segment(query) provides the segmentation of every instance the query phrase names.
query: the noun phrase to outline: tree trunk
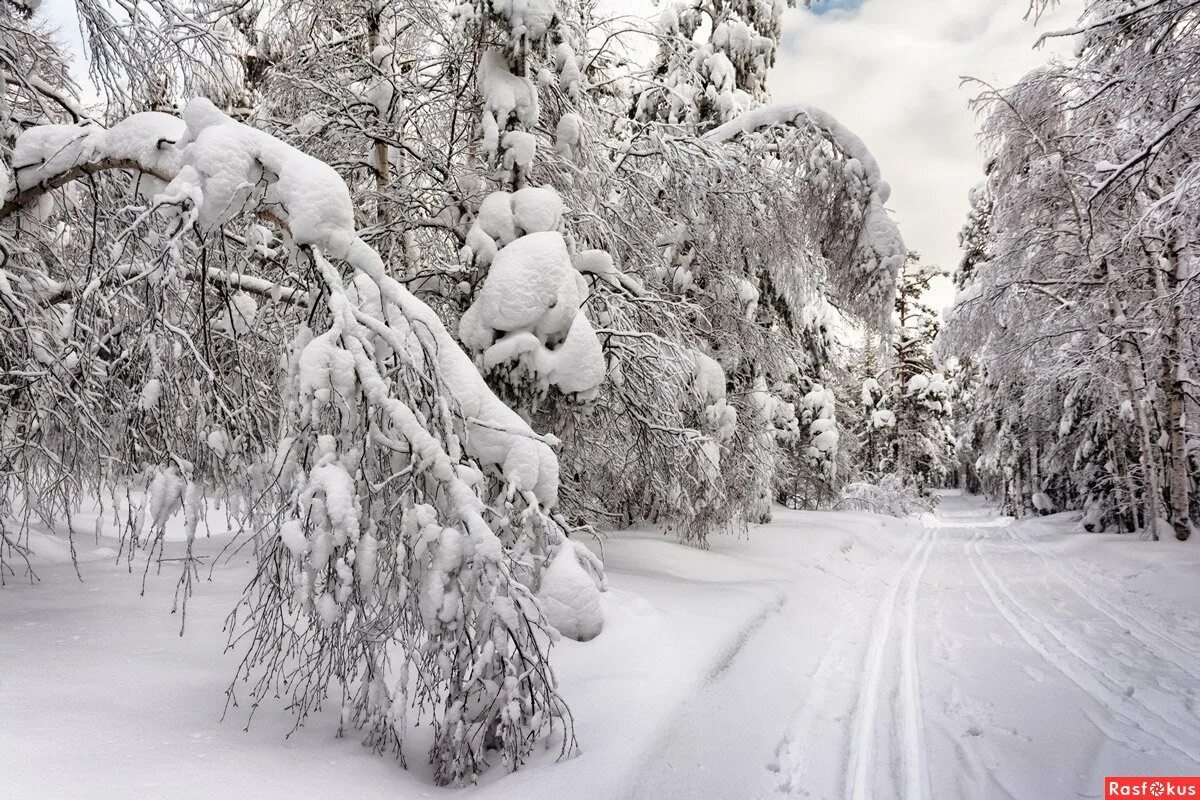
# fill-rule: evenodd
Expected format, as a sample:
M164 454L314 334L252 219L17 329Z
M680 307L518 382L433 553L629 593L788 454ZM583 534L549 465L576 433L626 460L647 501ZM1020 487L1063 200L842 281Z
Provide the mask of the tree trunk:
M1161 360L1161 387L1165 401L1165 425L1168 436L1167 484L1169 491L1169 520L1176 538L1181 541L1187 540L1191 532L1190 509L1190 477L1188 473L1184 420L1186 381L1186 369L1180 359L1181 351L1179 337L1181 314L1178 294L1172 295L1178 287L1181 265L1178 254L1168 245L1163 268L1159 270L1158 291L1161 299L1169 299L1170 305L1164 328L1164 343Z
M1136 500L1136 493L1125 456L1124 442L1118 443L1115 437L1109 437L1108 449L1115 468L1114 494L1116 495L1119 512L1118 522L1126 529L1131 532L1137 530L1140 524L1138 514L1139 510Z
M376 140L374 146L374 154L376 178L376 223L382 223L386 220L383 208L383 195L391 182L390 147L385 141ZM374 63L374 52L382 43L381 21L378 12L372 12L368 18L368 60ZM377 111L381 123L385 121Z
M1130 342L1126 339L1125 331L1117 328L1124 325L1124 310L1115 294L1116 277L1109 261L1104 258L1103 265L1108 284L1108 308L1111 327L1110 339L1115 345L1125 389L1137 429L1140 453L1144 475L1146 498L1146 523L1154 540L1158 540L1158 521L1161 516L1159 510L1161 499L1157 472L1158 468L1144 407L1139 398L1133 378L1132 362L1134 355Z
M1040 471L1038 442L1036 431L1031 430L1029 433L1030 469L1030 486L1031 492L1036 493L1043 491L1041 476ZM1039 511L1038 510L1035 503L1035 511Z

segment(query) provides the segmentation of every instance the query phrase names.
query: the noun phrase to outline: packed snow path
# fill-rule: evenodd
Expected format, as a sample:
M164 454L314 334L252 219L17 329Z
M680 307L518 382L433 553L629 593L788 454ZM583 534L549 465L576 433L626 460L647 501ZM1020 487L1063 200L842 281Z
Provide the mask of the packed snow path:
M807 609L787 606L731 668L686 711L648 767L638 797L763 797L795 795L829 799L1099 797L1105 774L1196 774L1200 769L1200 632L1194 587L1174 586L1196 582L1195 555L1169 544L1170 552L1153 553L1151 544L1110 536L1062 535L1068 521L1015 523L990 511L981 499L947 492L936 517L911 528L893 552L860 569L840 573L851 586L836 622L818 643L795 631ZM768 719L793 703L796 709L767 765L769 776L752 771L770 723L755 731L739 717ZM794 659L804 670L763 661Z
M746 538L719 537L708 552L685 547L652 530L619 533L604 544L610 591L603 596L606 630L592 642L559 644L553 661L573 710L582 753L558 764L551 749L515 775L492 771L478 786L452 791L430 787L429 766L411 757L408 771L360 746L354 735L335 740L336 702L288 739L292 719L282 707L264 704L247 732L242 708L219 720L235 656L222 654L221 624L247 578L250 564L218 565L190 603L185 637L169 611L177 573L149 574L146 597L140 597L141 571L113 563L113 540L78 539L85 581L78 581L61 537L38 539L40 584L9 583L0 596L0 799L128 798L306 800L338 792L355 797L600 800L806 797L824 800L1096 798L1105 774L1200 774L1200 551L1194 545L1081 533L1070 515L1014 523L991 512L979 498L946 495L936 518L920 522L859 514L787 511ZM219 531L202 543L211 555L224 544ZM92 530L94 519L79 519L76 530Z

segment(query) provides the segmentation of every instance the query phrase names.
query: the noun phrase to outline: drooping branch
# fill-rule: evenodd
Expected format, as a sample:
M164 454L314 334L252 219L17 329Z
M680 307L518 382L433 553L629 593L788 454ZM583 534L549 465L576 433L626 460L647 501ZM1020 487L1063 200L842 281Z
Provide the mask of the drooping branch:
M1068 37L1091 32L1127 21L1174 0L1144 0L1131 7L1090 22L1070 28L1047 32L1041 35L1034 46L1039 48L1047 39ZM1197 0L1183 4L1182 10L1200 5Z
M255 697L288 692L301 719L338 683L353 700L353 718L374 744L399 742L406 727L396 708L427 708L437 729L431 754L439 783L472 781L495 749L513 769L527 757L537 740L563 725L564 752L575 742L547 655L555 635L525 579L539 575L551 558L579 559L551 512L558 500L558 461L547 440L495 396L436 313L389 275L383 258L359 236L347 186L331 167L197 100L188 104L182 120L163 114L138 114L106 130L91 125L47 126L24 131L14 148L18 193L0 220L33 205L56 187L107 170L126 170L156 178L142 193L152 195L135 226L159 212L172 220L168 252L194 231L204 238L249 215L271 220L285 234L282 248L313 282L308 291L290 290L289 301L314 300L282 357L273 449L259 431L209 429L207 445L216 450L251 439L248 463L267 462L240 475L254 529L260 569L242 601L249 616L231 618L231 637L253 641L239 675L260 674ZM153 541L161 543L162 526L180 503L191 520L212 476L210 457L187 458L159 450L137 477L151 506ZM163 282L148 280L146 294L134 301L193 353L210 388L220 381L207 340L214 317L200 306L201 337L159 311L169 300ZM279 296L281 286L202 263L174 275ZM159 373L135 371L132 380L145 380L139 411L157 406ZM393 641L401 644L404 677L414 666L419 690L410 698L409 682L389 666ZM75 385L57 353L48 353L47 374L62 375L66 394ZM296 679L290 659L302 650L311 679ZM218 422L235 427L242 416L222 407ZM115 277L137 277L155 270L116 269ZM61 309L40 308L47 321ZM120 424L139 424L137 412Z
M32 207L46 194L84 177L109 171L129 171L151 175L169 183L173 175L151 169L133 159L102 158L95 161L74 165L67 169L39 180L34 184L20 190L0 207L0 220L6 219L17 212ZM20 186L20 170L35 165L26 165L26 167L15 166Z

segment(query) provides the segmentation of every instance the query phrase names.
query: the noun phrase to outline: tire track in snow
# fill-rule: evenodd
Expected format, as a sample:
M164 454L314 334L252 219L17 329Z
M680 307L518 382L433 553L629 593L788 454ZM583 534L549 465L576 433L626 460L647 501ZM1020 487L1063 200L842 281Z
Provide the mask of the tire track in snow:
M936 527L927 526L923 535L913 547L899 574L889 587L877 611L867 652L857 705L855 725L848 762L845 796L851 800L867 800L871 796L872 780L871 766L877 761L872 758L877 728L876 721L881 698L885 692L884 665L886 651L897 623L897 602L907 581L904 603L899 682L905 716L904 732L905 744L903 755L908 800L917 800L923 796L922 757L923 722L920 718L919 682L915 667L915 603L917 590L937 537Z
M1121 690L1108 685L1112 682L1102 671L1075 652L1040 618L1020 602L983 556L979 543L982 534L978 530L965 548L971 566L994 606L1025 642L1043 657L1046 662L1126 724L1156 739L1169 748L1195 761L1200 761L1200 749L1195 746L1196 733L1168 720ZM1041 627L1062 649L1063 653L1056 653L1049 643L1034 634L1034 627ZM1071 655L1083 665L1082 669L1071 663Z

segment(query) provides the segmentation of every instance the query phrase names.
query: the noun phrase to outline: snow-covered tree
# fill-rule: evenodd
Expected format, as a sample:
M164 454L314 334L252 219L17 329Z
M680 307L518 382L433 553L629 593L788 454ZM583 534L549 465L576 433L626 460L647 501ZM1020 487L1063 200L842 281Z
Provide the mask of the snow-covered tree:
M959 234L959 244L963 254L959 264L952 276L957 286L964 286L970 282L971 276L977 265L989 259L990 218L992 210L992 202L986 182L975 187L968 195L971 207L968 217Z
M978 393L980 378L978 365L974 359L951 356L942 364L942 372L947 384L953 419L951 426L953 441L953 451L946 482L950 487L961 488L972 493L980 493L980 487L977 482L977 474L967 461L974 449L963 442L963 437L971 438L972 434L970 423L976 419Z
M384 0L174 7L161 0L140 6L123 28L83 0L78 5L100 104L85 114L54 46L24 15L4 21L17 44L1 53L9 79L3 146L6 191L0 221L0 576L17 573L30 519L62 520L89 498L122 530L122 558L164 558L167 520L184 518L179 605L199 574L193 539L208 509L221 508L257 563L255 578L230 620L231 640L245 656L229 695L236 703L284 696L301 721L332 693L340 696L342 728L361 727L375 749L401 748L413 709L434 725L430 755L439 783L471 782L490 761L514 768L546 737L569 753L575 740L548 661L549 644L561 635L586 641L601 631L602 565L576 539L598 528L651 520L702 546L710 535L769 517L772 500L805 481L830 498L848 457L838 430L836 326L883 323L905 248L884 207L890 191L866 145L826 113L804 105L775 106L678 125L629 122L631 66L608 43L620 35L586 3L398 4ZM778 41L779 8L729 6L711 42L748 98L760 103L774 49L747 35Z
M878 474L884 471L890 462L890 457L888 444L892 435L890 429L894 428L896 421L895 412L887 406L889 395L875 377L870 377L874 372L869 361L867 367L868 376L861 381L861 410L864 416L861 426L862 449L861 454L863 470L870 475Z
M659 49L648 75L642 79L633 111L634 119L696 125L705 130L730 120L768 98L766 82L779 48L785 3L756 0L671 0L661 9L656 26Z
M655 204L645 207L666 219L688 219L659 228L666 264L656 276L662 289L701 301L706 309L705 347L723 367L736 397L760 396L760 378L775 408L801 410L803 399L832 364L831 334L839 316L878 325L891 298L904 247L883 206L889 191L874 160L861 141L826 113L803 105L763 107L705 135L701 142L723 142L739 159L714 174L699 164L670 165L668 192L657 191ZM745 477L734 484L739 487L775 483L775 491L786 499L800 476L809 475L820 484L832 478L824 467L811 471L813 439L822 433L803 426L799 438L787 433L791 424L773 425L783 436L750 424L769 417L738 406L739 425L728 464ZM732 188L747 180L759 188L756 196L745 197ZM763 490L742 493L743 500L754 502ZM761 447L775 438L774 454ZM672 153L682 156L688 151L674 147Z
M1153 537L1168 526L1179 539L1190 535L1195 493L1187 409L1191 406L1192 332L1181 310L1189 295L1196 255L1194 207L1196 115L1195 10L1191 2L1124 3L1089 1L1079 26L1047 35L1076 37L1076 58L1032 73L1008 90L985 87L979 103L990 113L983 129L992 157L986 196L991 199L985 228L979 228L987 259L972 263L947 329L946 351L977 354L985 375L976 417L1008 442L1008 450L979 462L985 484L1004 485L1015 510L1046 506L1088 509L1089 524L1140 530Z
M858 382L847 390L847 403L856 410L854 427L859 445L852 468L856 484L879 483L886 475L895 477L914 494L913 503L927 504L932 489L945 483L953 457L953 437L949 426L951 417L951 387L945 376L935 369L932 348L939 326L937 314L925 299L932 281L943 273L939 269L922 265L917 253L909 253L898 281L891 327L882 336L864 335L854 374Z
M50 263L28 251L13 251L3 273L6 307L23 325L24 346L6 349L24 380L6 395L4 449L30 479L22 501L31 512L49 517L84 489L108 498L131 538L159 545L167 517L182 510L192 537L205 503L220 497L253 541L260 567L231 623L254 699L285 694L301 719L336 687L343 691L344 723L363 727L376 748L400 747L409 707L429 710L436 730L431 756L441 782L470 781L494 752L513 768L565 713L545 656L557 581L599 583L598 563L568 539L556 517L558 462L549 444L493 395L435 313L391 278L378 254L359 236L346 186L331 168L266 134L236 122L204 100L193 100L180 118L154 112L136 114L107 129L91 124L39 125L20 134L12 153L15 189L2 214L11 223L40 212L44 219L105 218L77 247L80 262ZM77 477L71 489L38 496L39 476L54 475L66 463ZM107 190L81 199L55 190L85 176ZM279 230L274 239L244 222L249 215L269 221ZM99 204L106 193L125 197L123 207ZM34 388L34 382L58 386L56 394ZM570 618L585 637L595 630Z
M928 292L931 281L944 273L940 269L923 265L915 253L909 256L897 286L895 309L896 326L893 341L894 382L888 406L894 416L894 423L888 427L891 437L891 468L906 478L911 479L924 491L939 485L945 477L952 444L948 427L951 410L949 388L943 375L935 370L931 350L939 327L937 312L923 298Z

